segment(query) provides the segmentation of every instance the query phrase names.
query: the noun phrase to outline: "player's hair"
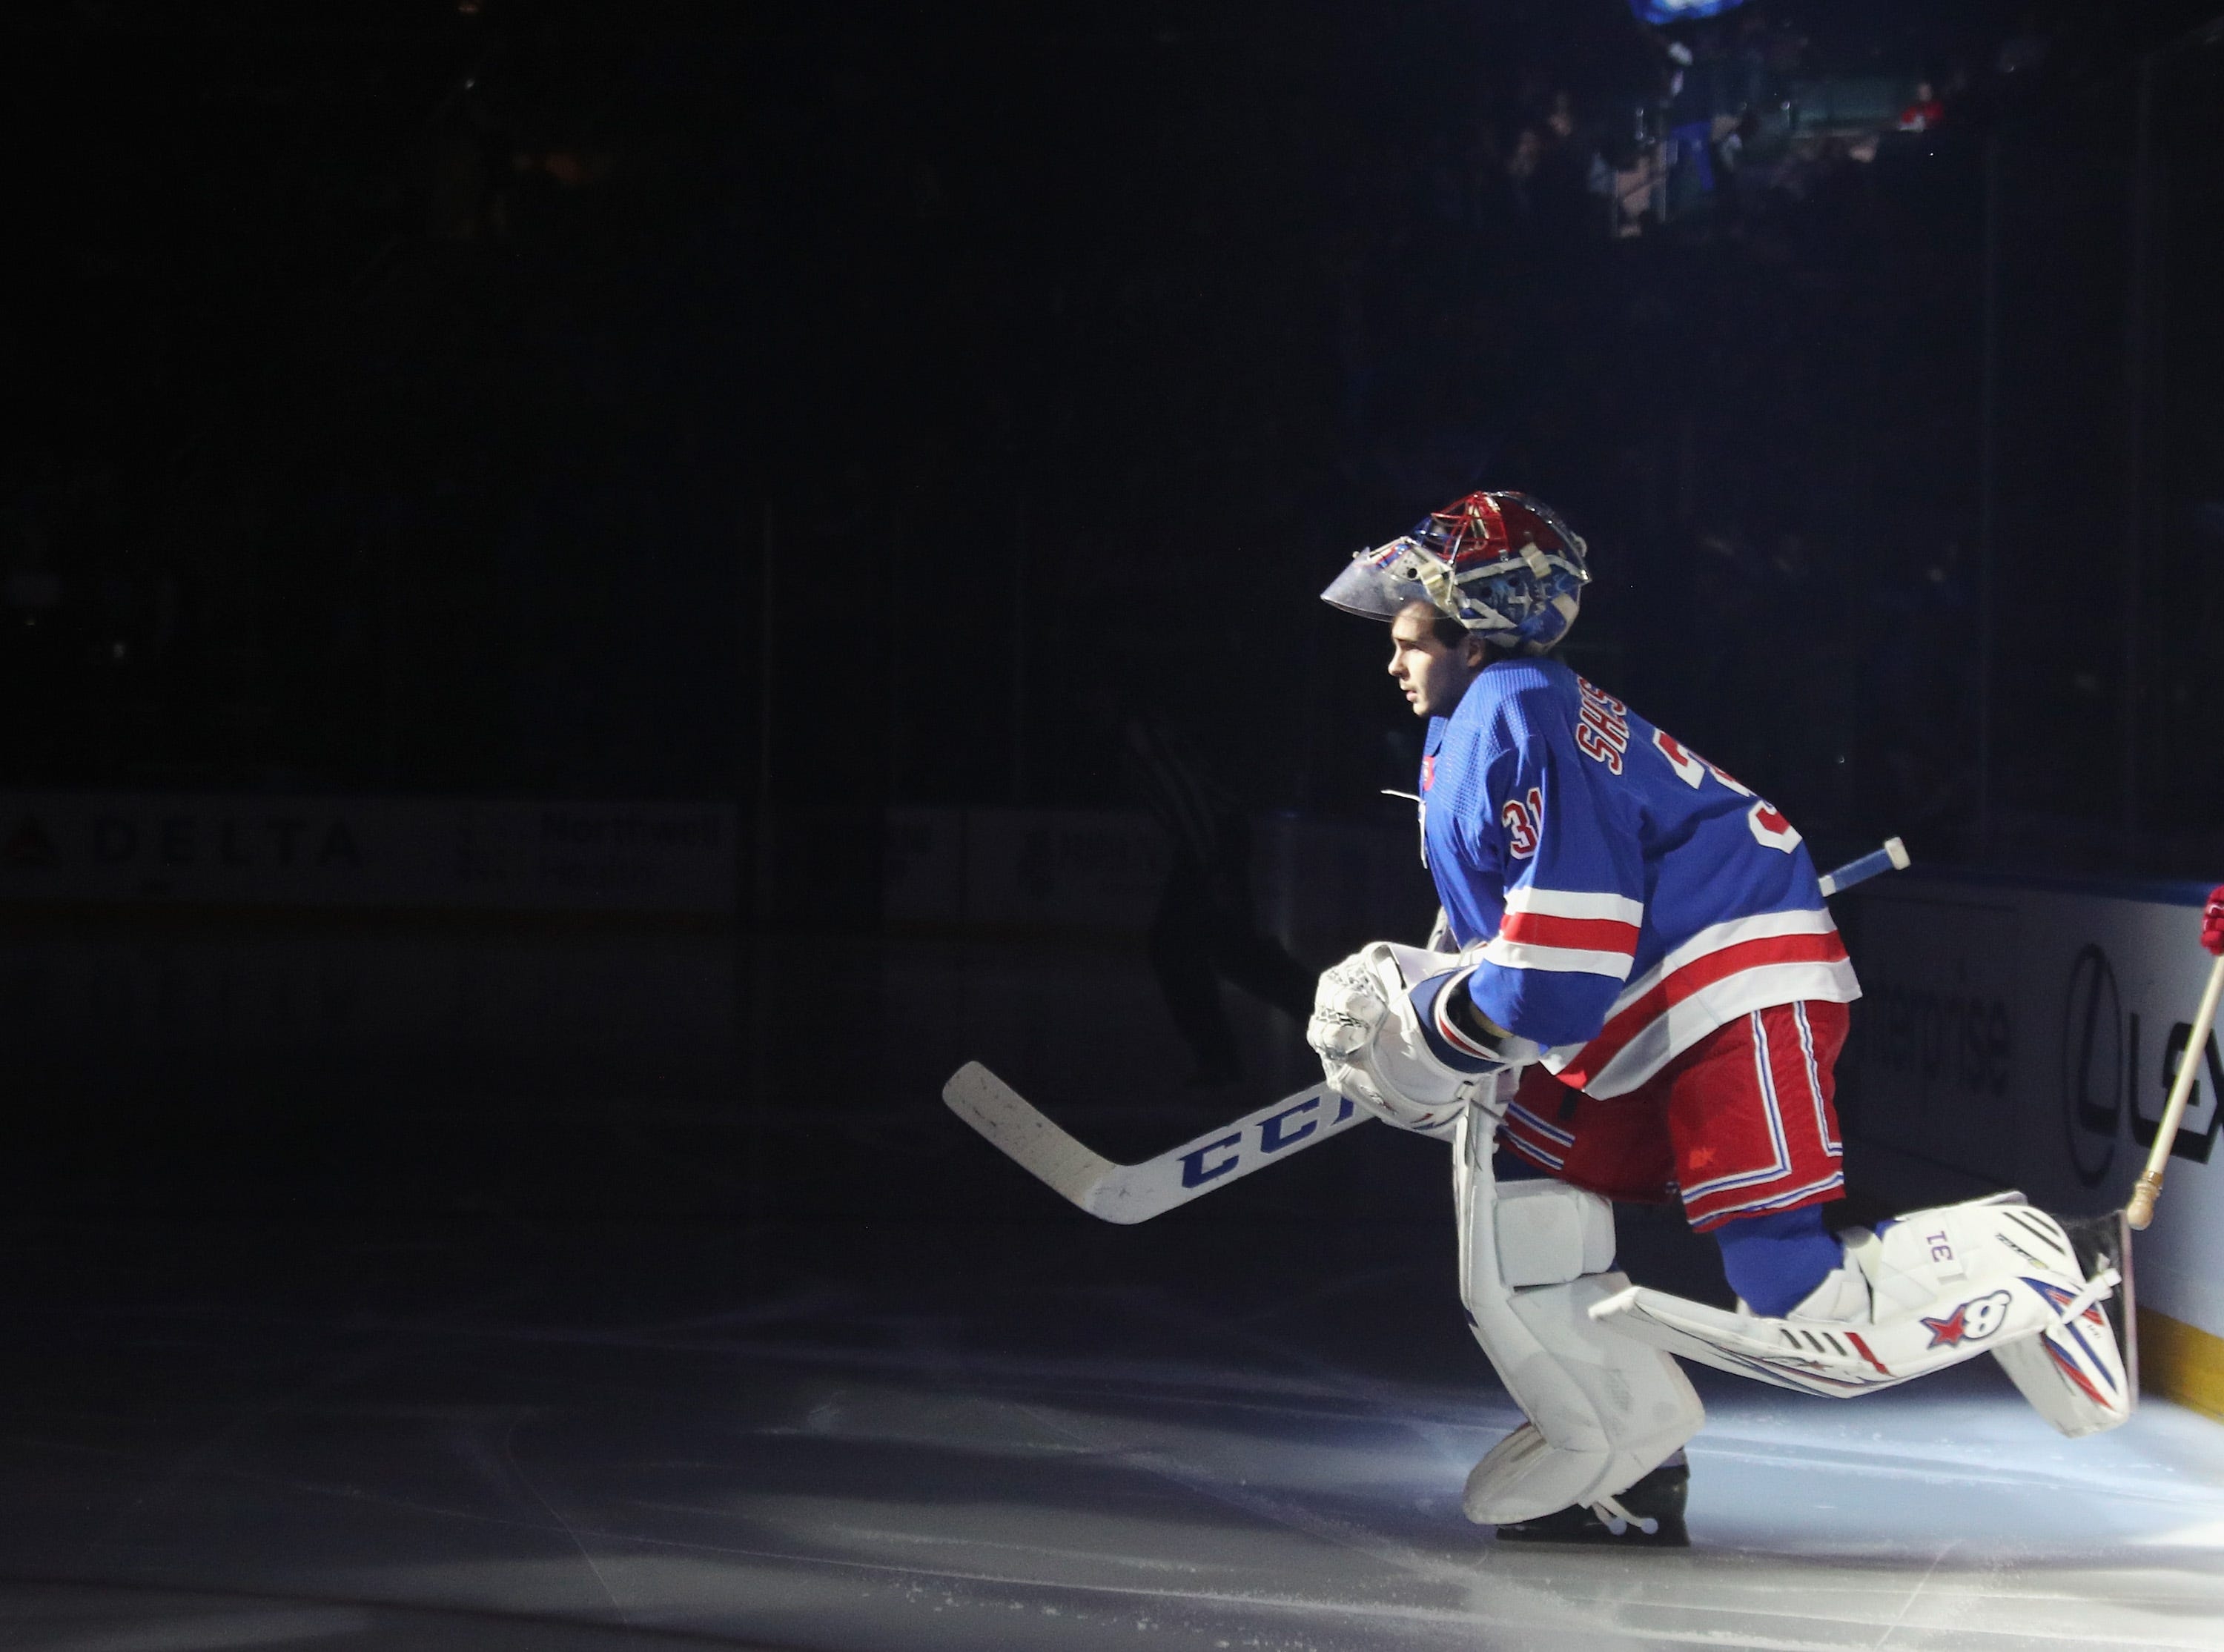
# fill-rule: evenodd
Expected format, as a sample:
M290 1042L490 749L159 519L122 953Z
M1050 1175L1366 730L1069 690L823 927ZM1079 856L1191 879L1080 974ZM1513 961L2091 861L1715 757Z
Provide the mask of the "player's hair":
M1431 619L1431 635L1439 646L1450 650L1457 649L1465 639L1475 634L1455 618L1439 613ZM1486 663L1514 657L1515 651L1485 640Z

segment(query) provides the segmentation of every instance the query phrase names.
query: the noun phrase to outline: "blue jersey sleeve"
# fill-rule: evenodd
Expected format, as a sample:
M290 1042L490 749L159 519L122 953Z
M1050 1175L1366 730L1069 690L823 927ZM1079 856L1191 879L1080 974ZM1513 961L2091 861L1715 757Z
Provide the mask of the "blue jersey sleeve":
M1586 694L1581 718L1574 725L1550 696L1524 694L1508 700L1482 787L1492 817L1472 822L1470 829L1490 841L1503 873L1504 915L1467 986L1474 1004L1493 1023L1548 1047L1584 1042L1598 1034L1630 973L1644 917L1645 872L1637 800L1622 779L1627 742L1626 709L1607 696Z

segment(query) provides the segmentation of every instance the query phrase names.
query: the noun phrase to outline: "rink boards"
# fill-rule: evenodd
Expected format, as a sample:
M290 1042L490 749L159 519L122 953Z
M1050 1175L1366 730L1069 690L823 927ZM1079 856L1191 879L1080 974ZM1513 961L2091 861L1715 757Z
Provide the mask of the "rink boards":
M2151 1145L2211 962L2197 943L2204 887L2166 884L2107 885L1917 873L1868 886L1839 906L1865 993L1841 1071L1850 1170L1857 1184L1897 1202L1929 1203L2010 1185L2050 1208L2086 1214L2123 1204ZM2138 1240L2136 1264L2146 1385L2224 1416L2224 1156L2218 1153L2224 1061L2213 1032L2172 1156L2156 1221Z

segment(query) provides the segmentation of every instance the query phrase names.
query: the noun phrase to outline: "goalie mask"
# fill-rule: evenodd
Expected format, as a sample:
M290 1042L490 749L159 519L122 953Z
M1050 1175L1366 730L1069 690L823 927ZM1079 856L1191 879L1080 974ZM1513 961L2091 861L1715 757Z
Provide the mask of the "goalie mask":
M1583 586L1589 582L1585 544L1543 502L1518 492L1473 492L1423 520L1411 533L1377 548L1361 552L1321 597L1334 607L1368 618L1389 620L1410 602L1423 602L1494 645L1520 653L1541 654L1560 642L1576 619Z

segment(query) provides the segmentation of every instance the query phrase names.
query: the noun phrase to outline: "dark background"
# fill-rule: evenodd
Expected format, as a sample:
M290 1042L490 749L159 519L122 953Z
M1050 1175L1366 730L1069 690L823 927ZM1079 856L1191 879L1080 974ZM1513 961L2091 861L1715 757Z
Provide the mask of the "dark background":
M2217 54L2186 8L1804 3L1646 31L1618 3L785 9L487 1L484 5L47 4L9 13L16 423L0 463L1 778L20 785L709 798L849 804L1113 801L1118 780L1081 708L1090 683L1111 679L1181 727L1251 806L1361 817L1408 766L1412 734L1374 678L1381 639L1312 600L1341 559L1472 484L1525 487L1556 502L1592 543L1600 579L1570 648L1578 665L1762 789L1830 848L1901 831L1931 861L2200 876L2215 848L2221 785L2202 694L2218 664L2219 407ZM1950 88L1942 128L1758 168L1614 241L1589 168L1633 163L1640 128L1719 113L1866 77ZM1566 92L1574 129L1519 179L1515 154ZM1665 98L1669 33L1698 48L1686 92ZM1747 83L1750 22L1786 70ZM2024 29L2046 49L2019 78L1997 56Z
M1141 806L1110 708L1149 721L1273 844L1310 843L1334 876L1277 874L1303 966L1427 919L1406 804L1420 733L1382 677L1383 634L1316 601L1346 558L1476 485L1535 491L1589 538L1595 574L1570 659L1785 810L1826 867L1899 833L1925 866L2210 880L2224 871L2224 777L2213 709L2224 645L2224 36L2210 1L1758 0L1715 22L1648 30L1620 0L1292 0L787 7L682 0L34 0L0 16L12 402L0 451L0 1641L91 1646L75 1612L177 1639L182 1611L354 1601L447 1613L351 1645L586 1647L558 1628L667 1622L781 1645L917 1644L950 1597L907 1570L955 1510L1014 1540L1114 1548L1152 1531L1181 1577L1251 1516L1242 1453L1176 1498L1092 1434L1019 1466L1001 1457L1033 1396L1250 1439L1359 1441L1292 1503L1444 1552L1469 1611L1459 1466L1510 1421L1459 1318L1442 1144L1369 1126L1138 1229L1092 1222L1029 1180L939 1106L944 1077L977 1057L1103 1152L1143 1157L1318 1079L1287 1012L1227 993L1242 1081L1199 1087L1139 933L1011 933L888 922L894 815ZM222 888L220 832L376 816L382 798L669 817L736 821L733 917L187 903L165 882ZM111 798L144 852L87 905L22 898L54 860L62 794ZM1618 1233L1636 1277L1722 1298L1714 1252L1671 1212L1627 1209ZM1767 1610L1892 1574L1864 1515L1832 1512L1828 1586L1748 1568ZM1782 1507L1703 1462L1700 1541L1780 1548ZM2054 1536L1973 1549L1957 1515L1892 1618L1936 1572L2077 1568ZM1351 1469L1414 1406L1437 1441L1410 1496ZM1905 1485L1937 1488L1949 1422L1903 1410ZM1850 1111L1847 1220L1876 1214ZM2048 1472L2034 1449L2026 1510L2090 1495ZM1787 1447L1775 1497L1836 1498ZM224 1643L306 1644L243 1611ZM1412 1581L1357 1548L1361 1595ZM900 1587L849 1569L874 1531ZM2158 1526L2156 1565L2214 1569ZM1230 1548L1231 1618L1262 1574ZM1943 113L1901 130L1926 81Z
M1248 810L1395 829L1418 733L1381 679L1381 634L1315 600L1345 558L1476 484L1535 490L1589 538L1596 575L1570 659L1784 807L1828 864L1899 832L1925 864L2206 879L2224 859L2212 690L2224 646L2224 39L2188 6L1780 3L1655 31L1616 1L809 9L486 0L483 5L47 3L6 20L16 290L7 333L17 408L0 461L0 785L45 790L702 800L740 806L742 909L733 926L195 911L3 909L23 1210L376 1212L932 1217L915 1156L954 1153L1007 1208L1023 1190L932 1105L938 1076L975 1055L1138 1152L1252 1104L1178 1088L1188 1062L1132 948L880 932L881 810L897 804L1134 805L1101 690L1172 732ZM1292 1027L1235 999L1254 1088L1303 1077ZM1623 211L1602 190L1695 127L1703 149ZM837 1132L794 1098L831 1093L886 1111L881 1126ZM1946 106L1937 127L1905 132L1896 112L1927 79Z

